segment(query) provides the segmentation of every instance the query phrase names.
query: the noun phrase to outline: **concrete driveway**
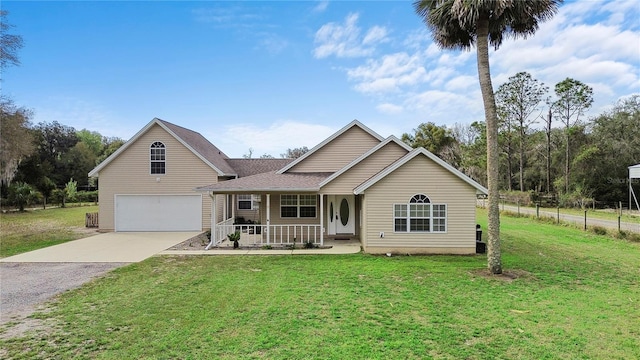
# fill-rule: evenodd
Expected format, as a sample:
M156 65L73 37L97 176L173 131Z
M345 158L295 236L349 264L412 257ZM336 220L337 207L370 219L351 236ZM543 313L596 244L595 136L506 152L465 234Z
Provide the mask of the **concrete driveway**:
M105 233L29 252L1 259L0 262L41 263L82 263L86 262L95 263L107 262L120 263L140 262L166 249L198 235L200 232L114 232L112 233Z
M5 258L0 260L0 325L8 323L15 324L0 331L0 339L17 336L32 328L30 324L35 321L27 318L36 308L40 304L60 293L77 287L118 267L144 260L164 250L199 234L199 232L133 232L131 233L105 233Z

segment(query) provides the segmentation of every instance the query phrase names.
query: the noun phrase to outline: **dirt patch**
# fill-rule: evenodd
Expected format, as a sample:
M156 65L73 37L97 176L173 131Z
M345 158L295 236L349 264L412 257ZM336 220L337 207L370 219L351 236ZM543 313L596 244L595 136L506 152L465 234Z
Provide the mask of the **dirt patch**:
M514 269L504 270L502 274L493 274L487 269L480 269L471 272L473 276L479 277L487 279L503 281L509 283L521 278L526 279L530 279L534 278L533 274L524 270L518 269Z

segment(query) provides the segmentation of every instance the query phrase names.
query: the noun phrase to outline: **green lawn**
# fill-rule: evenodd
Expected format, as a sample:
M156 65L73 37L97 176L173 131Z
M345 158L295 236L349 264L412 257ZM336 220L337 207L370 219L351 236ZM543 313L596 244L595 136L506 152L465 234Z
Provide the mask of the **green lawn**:
M117 270L81 288L64 294L49 312L36 315L55 324L47 330L0 342L0 348L6 351L4 358L187 359L362 359L579 359L640 359L640 245L526 219L502 217L503 258L508 277L486 276L486 256L373 256L361 254L338 256L250 256L156 257ZM485 212L479 210L479 222L486 224Z
M85 224L85 212L98 212L98 206L82 206L80 207L52 208L45 210L32 210L20 213L16 212L4 213L0 215L0 227L2 234L0 241L0 257L5 257L73 240L87 236L86 232L81 232Z

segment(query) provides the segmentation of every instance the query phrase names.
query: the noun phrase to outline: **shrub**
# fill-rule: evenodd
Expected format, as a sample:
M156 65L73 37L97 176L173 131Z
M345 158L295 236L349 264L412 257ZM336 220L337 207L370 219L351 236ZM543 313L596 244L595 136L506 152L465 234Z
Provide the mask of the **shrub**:
M9 187L8 201L13 205L17 206L21 212L25 210L25 206L29 205L34 202L38 200L40 194L36 192L32 186L26 183L22 182L16 182Z
M76 201L81 202L92 202L97 203L98 201L98 191L78 191L76 195Z
M595 226L590 229L596 234L599 235L607 235L607 231L608 232L606 228L599 226Z
M309 249L311 249L316 248L316 247L313 242L310 241L305 243L304 248Z

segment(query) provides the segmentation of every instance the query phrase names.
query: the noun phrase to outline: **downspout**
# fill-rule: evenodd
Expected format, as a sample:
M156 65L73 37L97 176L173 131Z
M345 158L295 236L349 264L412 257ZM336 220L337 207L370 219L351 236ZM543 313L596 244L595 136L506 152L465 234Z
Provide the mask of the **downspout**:
M209 250L211 246L213 246L215 241L216 235L216 202L215 195L211 192L209 192L209 195L212 200L211 211L211 238L209 243L205 248L205 250Z

